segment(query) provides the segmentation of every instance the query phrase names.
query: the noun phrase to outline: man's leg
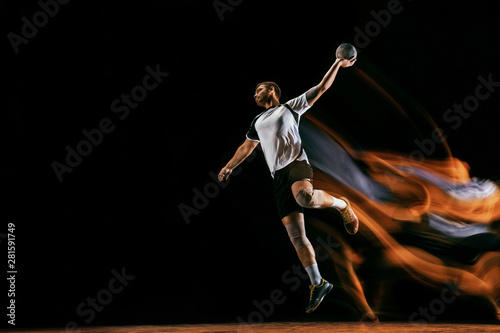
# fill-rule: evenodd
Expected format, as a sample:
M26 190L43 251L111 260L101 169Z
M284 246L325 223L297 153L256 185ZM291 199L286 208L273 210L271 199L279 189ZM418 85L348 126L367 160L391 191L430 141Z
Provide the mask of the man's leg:
M315 254L313 247L306 236L304 217L303 213L296 211L286 216L282 221L286 229L290 239L302 264L303 267L307 270L310 266L317 265ZM321 275L317 272L308 272L312 284L317 285L321 283Z
M310 287L311 291L310 300L306 309L306 313L310 313L316 309L322 301L325 296L330 292L333 287L329 282L323 279L319 271L316 260L314 249L306 236L305 229L304 216L302 212L295 211L283 218L282 221L286 229L292 243L302 264L309 276L311 283Z
M336 198L325 192L314 188L310 181L306 180L301 180L293 183L291 188L294 197L299 205L306 208L336 208L341 214L344 220L344 225L348 233L355 234L358 230L359 226L359 222L350 205L349 201L345 197Z

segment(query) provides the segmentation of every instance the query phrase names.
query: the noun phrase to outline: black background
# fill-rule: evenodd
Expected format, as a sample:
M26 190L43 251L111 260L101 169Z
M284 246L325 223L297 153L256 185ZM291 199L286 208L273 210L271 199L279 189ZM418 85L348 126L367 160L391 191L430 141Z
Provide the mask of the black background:
M218 172L241 143L253 117L260 111L251 98L256 84L269 79L280 84L285 102L318 83L334 61L334 49L342 42L354 42L355 26L363 30L374 19L370 11L386 10L388 1L242 1L220 18L211 1L167 1L151 0L142 2L96 3L73 1L59 7L59 12L15 53L7 38L3 39L8 59L5 63L4 114L6 118L2 154L2 187L5 197L1 233L7 233L7 223L15 223L17 279L16 284L17 326L64 326L69 320L85 326L87 317L78 315L76 307L108 286L114 269L136 277L88 324L159 324L235 320L256 310L252 301L268 299L272 289L285 290L287 299L268 320L290 320L301 315L308 295L306 283L295 293L281 280L282 274L299 263L278 218L273 201L271 179L261 153L240 167L241 171L202 208L185 220L179 209L180 203L193 207L194 189L202 190L212 182L210 172ZM455 130L443 118L444 111L473 94L481 76L499 81L500 4L495 1L407 1L401 1L402 11L375 35L361 52L355 66L373 75L385 88L423 107L446 133L453 155L469 163L472 177L497 178L500 135L498 130L500 91L495 91ZM420 135L383 103L373 105L363 92L367 89L352 69L342 69L330 91L310 110L362 148L396 150L406 155L416 148L413 140L429 137L432 128L417 111L408 110ZM116 126L88 156L59 182L51 165L54 161L64 163L67 145L74 148L85 138L81 131L95 129L102 118L110 118ZM113 101L142 83L148 65L171 74L121 121L109 106ZM5 10L7 32L21 33L23 15L30 19L41 7L34 1L11 4ZM405 298L410 313L423 302ZM402 312L400 319L407 320L408 313Z

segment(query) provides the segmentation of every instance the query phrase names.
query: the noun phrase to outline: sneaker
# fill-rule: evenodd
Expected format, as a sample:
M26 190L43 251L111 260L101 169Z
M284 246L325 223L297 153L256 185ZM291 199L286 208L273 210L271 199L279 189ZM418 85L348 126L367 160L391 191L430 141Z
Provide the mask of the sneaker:
M306 313L310 313L314 311L320 304L326 295L332 290L333 286L332 284L327 281L323 279L322 278L322 283L319 285L311 285L309 286L311 291L310 294L310 300L308 305L306 309Z
M347 198L343 197L340 197L341 200L345 201L347 205L345 209L339 210L339 211L343 218L345 228L349 234L356 234L359 228L359 221L352 209L350 203Z

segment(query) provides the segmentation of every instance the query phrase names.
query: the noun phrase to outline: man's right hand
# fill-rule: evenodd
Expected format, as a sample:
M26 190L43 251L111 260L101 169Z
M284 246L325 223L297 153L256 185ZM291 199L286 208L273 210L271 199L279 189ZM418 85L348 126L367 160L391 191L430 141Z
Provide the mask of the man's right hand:
M232 172L232 169L228 168L224 167L226 168L222 168L218 175L218 178L219 182L222 182L227 180Z
M231 160L227 163L225 167L222 168L218 175L219 183L227 180L234 169L244 160L248 157L259 143L258 141L254 141L247 138L241 146L237 150L235 154Z

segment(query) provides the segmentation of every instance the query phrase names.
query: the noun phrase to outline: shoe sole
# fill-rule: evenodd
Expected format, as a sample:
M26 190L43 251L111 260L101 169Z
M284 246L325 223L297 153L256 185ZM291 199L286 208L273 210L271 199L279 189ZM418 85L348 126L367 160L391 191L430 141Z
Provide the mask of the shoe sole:
M317 305L313 308L306 311L307 315L308 314L312 312L315 311L316 308L321 304L323 300L326 296L329 292L330 293L333 288L333 286L331 283L330 286L327 291L324 295L320 300Z
M350 231L347 226L345 222L344 224L345 228L348 234L353 235L355 235L359 230L359 223L358 221L358 226L354 232Z

